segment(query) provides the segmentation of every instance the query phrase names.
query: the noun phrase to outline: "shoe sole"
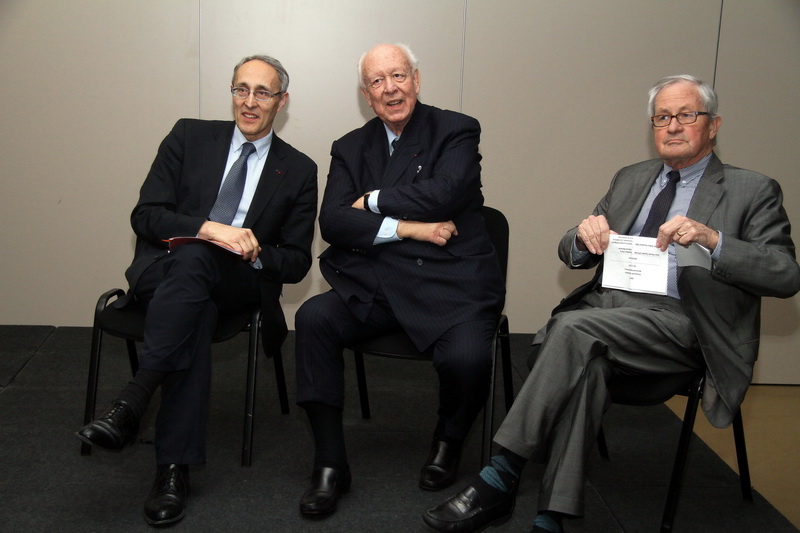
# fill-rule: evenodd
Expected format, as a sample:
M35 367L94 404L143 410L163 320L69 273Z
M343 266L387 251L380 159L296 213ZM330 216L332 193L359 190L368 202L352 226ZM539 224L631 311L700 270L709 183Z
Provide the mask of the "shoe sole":
M134 444L135 438L125 442L123 444L121 447L108 447L97 443L92 441L88 438L83 435L79 431L74 433L75 436L84 443L97 448L112 452L121 452L125 447L130 446Z
M478 529L470 530L471 533L477 533L491 527L495 527L503 524L510 520L513 514L516 502L514 501L508 513L482 526ZM428 526L437 531L443 532L458 531L455 529L449 529L448 526L452 525L452 522L447 522L443 523L439 521L434 521L434 519L429 519L426 512L422 517L423 522ZM438 527L443 525L443 528Z
M308 517L320 517L334 513L337 509L338 505L338 501L346 494L350 491L351 483L347 483L347 484L343 486L339 493L339 497L336 502L331 509L319 510L304 510L301 506L300 511L301 515Z
M165 520L154 520L150 519L145 515L144 517L147 524L153 526L163 526L173 524L181 520L185 517L186 511L185 513L185 509L179 516Z

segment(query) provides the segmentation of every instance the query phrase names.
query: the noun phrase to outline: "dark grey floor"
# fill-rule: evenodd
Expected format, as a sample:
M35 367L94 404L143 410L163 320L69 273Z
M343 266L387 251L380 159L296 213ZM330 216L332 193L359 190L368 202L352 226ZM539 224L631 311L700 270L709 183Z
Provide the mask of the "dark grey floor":
M311 472L311 437L302 411L292 404L290 415L280 415L271 362L260 359L254 461L251 469L239 466L245 366L245 338L216 346L208 464L192 470L192 492L185 520L171 528L175 531L373 532L426 532L419 515L449 494L423 492L415 486L419 469L426 456L434 420L436 381L429 364L367 357L373 419L361 420L352 370L347 374L349 395L345 416L349 455L354 478L352 491L341 500L338 512L324 520L312 521L300 517L297 506ZM0 325L0 531L17 532L98 531L149 531L140 511L154 474L152 446L141 442L117 454L97 450L90 456L79 456L79 442L73 435L82 422L91 329ZM664 406L641 408L613 406L605 423L612 460L604 461L595 454L590 466L585 518L566 522L567 532L657 532L680 421ZM798 531L758 494L754 505L741 501L737 476L698 439L694 440L674 530L693 532L785 532ZM122 341L108 337L101 375L99 401L104 406L126 381L129 373ZM512 521L489 531L528 532L535 509L540 467L532 464L526 469ZM458 487L479 470L480 434L476 429L465 450ZM520 383L530 335L512 335L516 388ZM294 372L291 337L285 351L286 373L292 395ZM150 408L141 437L151 437L155 405Z

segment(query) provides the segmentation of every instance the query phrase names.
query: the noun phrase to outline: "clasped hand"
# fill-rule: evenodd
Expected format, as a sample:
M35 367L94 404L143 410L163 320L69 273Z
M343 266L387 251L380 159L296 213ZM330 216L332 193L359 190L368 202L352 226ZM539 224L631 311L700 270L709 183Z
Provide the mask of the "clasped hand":
M201 227L198 233L198 236L221 244L233 250L241 253L242 259L251 262L255 262L261 250L261 248L251 229L231 226L211 221L206 221Z
M457 229L452 220L444 222L424 222L404 220L400 220L397 227L397 236L402 239L410 239L420 241L429 242L443 247L450 239L454 235L458 235ZM364 203L364 196L361 196L350 206L357 209L366 210Z

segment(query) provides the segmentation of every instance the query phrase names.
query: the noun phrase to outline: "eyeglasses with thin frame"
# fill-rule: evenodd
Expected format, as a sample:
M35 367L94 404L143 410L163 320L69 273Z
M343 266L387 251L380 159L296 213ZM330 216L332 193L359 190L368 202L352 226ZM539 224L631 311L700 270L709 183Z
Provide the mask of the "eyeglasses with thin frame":
M673 115L665 114L655 115L650 117L651 122L654 127L660 128L669 126L673 118L676 119L679 124L684 125L689 125L694 123L697 121L697 117L703 115L708 115L711 113L698 111L693 111L689 112L683 112Z
M256 89L252 90L245 87L238 86L238 87L231 87L231 93L235 98L244 99L248 97L252 92L256 100L262 102L266 102L284 93L280 91L273 93L265 89Z
M368 87L374 90L381 88L384 84L386 77L374 77L366 80ZM389 75L394 83L399 85L404 83L411 74L407 72L396 72Z

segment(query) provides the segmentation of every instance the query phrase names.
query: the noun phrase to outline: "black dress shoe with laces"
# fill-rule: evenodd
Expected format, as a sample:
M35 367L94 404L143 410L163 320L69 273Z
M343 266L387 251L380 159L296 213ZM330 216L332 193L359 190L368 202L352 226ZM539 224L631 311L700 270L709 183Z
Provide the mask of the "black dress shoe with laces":
M144 506L144 515L147 523L154 526L161 526L174 523L182 519L185 515L186 500L189 492L189 477L187 465L168 464L158 466L155 480L153 486Z
M512 489L510 493L504 494L494 502L484 505L475 487L470 485L457 494L448 499L436 507L428 510L423 515L423 521L436 531L452 533L478 532L491 525L502 523L510 518L514 508L516 495L516 484Z
M312 474L310 486L303 495L300 504L300 512L305 515L322 515L330 513L336 510L337 502L341 495L349 491L351 483L351 475L349 470L341 476L335 468L321 467L314 470Z
M132 444L139 430L139 421L128 404L117 399L105 413L76 432L77 437L88 444L97 446L114 451L122 450L128 444Z
M453 484L456 478L458 467L460 461L462 448L461 443L457 443L435 439L432 444L430 454L423 467L421 473L419 483L420 488L431 491L436 491L441 490Z

